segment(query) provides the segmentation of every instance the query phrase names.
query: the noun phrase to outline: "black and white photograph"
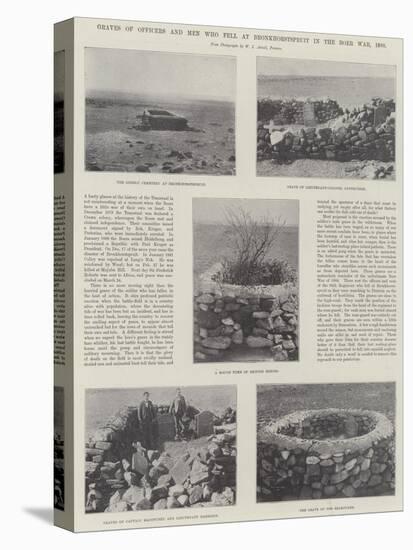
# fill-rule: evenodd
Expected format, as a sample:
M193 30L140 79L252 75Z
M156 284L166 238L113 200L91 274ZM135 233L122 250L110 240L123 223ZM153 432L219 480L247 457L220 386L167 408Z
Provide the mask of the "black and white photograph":
M65 125L64 116L64 95L65 73L65 51L54 52L54 173L64 173L64 147L65 143L64 136L64 129Z
M127 389L86 389L85 508L86 513L214 507L234 505L236 497L236 442L237 420L236 386L190 386L184 387L162 387Z
M267 384L257 386L257 502L386 496L395 494L395 382L383 383L351 383L287 385Z
M216 56L149 51L99 48L85 48L85 83L86 106L85 169L89 171L166 173L171 174L235 175L235 121L236 59L231 56L220 55Z
M344 62L266 57L257 57L257 176L367 179L372 180L395 180L396 92L396 70L394 66Z
M299 352L299 296L298 271L299 249L299 200L214 198L193 198L193 321L194 363L280 361L297 361Z
M54 388L54 508L60 510L64 510L65 498L64 469L64 441L65 437L64 432L64 388L56 386Z

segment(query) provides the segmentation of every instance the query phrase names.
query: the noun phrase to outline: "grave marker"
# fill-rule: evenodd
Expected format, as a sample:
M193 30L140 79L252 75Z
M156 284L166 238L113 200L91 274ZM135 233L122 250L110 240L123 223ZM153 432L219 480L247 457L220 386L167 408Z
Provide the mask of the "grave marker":
M213 434L214 430L214 416L212 412L208 411L203 411L195 416L195 429L197 437L201 437L206 436Z
M173 440L175 436L175 430L174 421L172 415L168 414L164 414L157 417L158 427L158 435L160 442Z

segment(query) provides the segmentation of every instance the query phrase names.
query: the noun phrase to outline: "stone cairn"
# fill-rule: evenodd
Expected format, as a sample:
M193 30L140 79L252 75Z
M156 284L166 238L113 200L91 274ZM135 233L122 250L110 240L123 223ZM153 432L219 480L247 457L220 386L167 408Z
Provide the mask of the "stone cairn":
M236 292L224 289L223 291L197 292L194 298L194 361L201 361L219 360L229 350L238 348L242 345L252 348L267 348L275 361L298 360L298 298L294 290L277 296L265 293L265 288L260 292L248 291Z
M338 409L326 409L294 412L274 422L265 422L258 431L257 466L257 501L269 501L369 496L394 494L395 463L394 458L394 430L392 422L384 415L373 411Z
M120 512L134 510L163 509L198 507L226 506L235 504L236 470L236 422L226 423L224 417L217 419L211 435L205 438L205 444L201 447L190 447L178 457L172 457L169 453L156 450L146 450L136 441L138 432L136 427L137 407L128 407L121 410L107 421L103 427L97 430L86 446L85 478L86 502L86 512Z
M327 103L314 110L315 123L322 123L335 118L334 124L330 127L305 127L299 130L291 129L285 133L283 140L275 145L271 145L271 125L298 124L303 124L302 115L297 114L296 110L288 111L288 117L282 114L286 108L276 115L270 115L279 109L280 100L262 100L258 102L257 149L257 160L272 159L280 161L291 161L304 158L326 160L348 161L355 160L376 160L384 162L395 161L395 104L393 100L384 100L380 98L374 98L370 103L351 111L343 112L334 101L329 108ZM280 102L287 107L295 102Z

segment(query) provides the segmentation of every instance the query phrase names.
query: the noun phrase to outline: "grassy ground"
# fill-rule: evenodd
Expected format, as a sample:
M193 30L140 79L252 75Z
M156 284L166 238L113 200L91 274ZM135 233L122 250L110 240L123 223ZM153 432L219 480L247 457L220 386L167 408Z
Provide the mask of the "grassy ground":
M299 410L308 409L333 408L350 408L374 410L383 413L394 422L395 414L395 383L361 383L359 384L312 384L290 385L262 385L257 388L257 414L259 422L271 420Z

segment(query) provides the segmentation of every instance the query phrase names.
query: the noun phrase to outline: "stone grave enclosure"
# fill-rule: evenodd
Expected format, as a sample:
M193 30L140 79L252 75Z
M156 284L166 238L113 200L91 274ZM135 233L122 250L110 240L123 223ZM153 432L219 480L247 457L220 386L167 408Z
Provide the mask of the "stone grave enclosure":
M195 413L193 420L196 441L173 442L175 433L173 417L168 413L168 406L158 406L159 443L168 441L177 447L172 455L160 449L144 449L139 443L140 432L137 417L137 406L123 408L100 426L86 444L85 453L85 508L87 513L104 512L122 512L131 510L162 509L193 507L226 506L235 504L236 484L236 422L226 422L224 416L220 417L207 410Z
M298 288L292 284L278 285L264 285L252 287L245 287L237 285L217 283L214 278L223 266L217 263L199 277L200 281L194 293L194 362L205 362L225 359L227 353L238 349L242 346L267 351L274 361L282 361L297 360L299 347L298 320Z
M282 161L287 159L291 161L298 159L333 160L341 162L375 160L386 162L395 162L395 101L375 98L371 102L342 116L344 111L334 102L308 105L295 101L265 99L258 101L257 150L257 160L273 159ZM273 146L271 142L271 132L275 125L287 126L282 145ZM323 124L334 119L329 125ZM315 120L310 120L313 112ZM293 127L300 124L301 128Z
M394 455L394 430L392 422L384 415L374 411L338 409L298 411L263 426L258 432L257 453L257 497L258 501L294 499L311 499L383 495L394 493L395 460Z

